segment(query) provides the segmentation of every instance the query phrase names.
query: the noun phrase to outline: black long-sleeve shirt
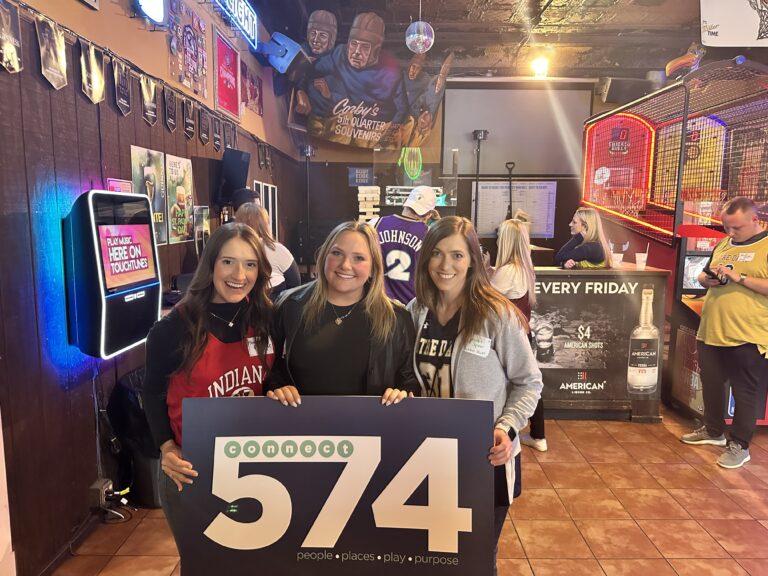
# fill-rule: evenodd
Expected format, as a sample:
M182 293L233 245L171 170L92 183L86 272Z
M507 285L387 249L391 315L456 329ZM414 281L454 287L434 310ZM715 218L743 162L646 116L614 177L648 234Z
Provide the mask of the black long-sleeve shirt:
M585 242L581 233L572 236L570 240L558 251L555 257L555 262L562 266L567 260L573 260L576 262L587 261L593 264L599 264L605 260L605 254L602 245L598 242L594 241L590 242Z
M171 312L156 323L150 331L146 343L146 361L145 374L142 390L142 399L148 423L154 439L158 447L173 437L166 400L170 376L177 371L183 362L182 349L182 341L186 333L186 327L178 309L174 308ZM219 318L231 320L243 303L227 303L215 304L211 303L208 308L211 314L206 320L209 333L225 343L237 342L242 339L242 313L233 327L229 327L227 322Z

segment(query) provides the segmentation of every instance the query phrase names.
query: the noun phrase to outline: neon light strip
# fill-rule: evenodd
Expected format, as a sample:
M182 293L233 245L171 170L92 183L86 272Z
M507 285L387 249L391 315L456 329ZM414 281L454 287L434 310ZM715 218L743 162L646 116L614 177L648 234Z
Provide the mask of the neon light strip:
M258 50L258 19L257 15L251 6L244 0L215 0L216 3L242 33L248 43L254 50Z
M656 226L635 218L628 216L607 208L588 201L583 201L583 203L598 210L606 212L619 217L622 219L628 220L636 223L644 227L649 228L669 236L673 236L673 233L665 229Z

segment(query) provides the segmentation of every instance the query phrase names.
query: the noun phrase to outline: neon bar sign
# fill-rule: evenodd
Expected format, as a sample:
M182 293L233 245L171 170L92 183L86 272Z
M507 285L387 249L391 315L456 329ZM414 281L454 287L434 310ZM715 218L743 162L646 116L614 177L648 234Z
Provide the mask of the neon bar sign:
M249 44L255 50L257 50L258 38L258 18L255 12L247 0L213 0L223 11L242 33Z

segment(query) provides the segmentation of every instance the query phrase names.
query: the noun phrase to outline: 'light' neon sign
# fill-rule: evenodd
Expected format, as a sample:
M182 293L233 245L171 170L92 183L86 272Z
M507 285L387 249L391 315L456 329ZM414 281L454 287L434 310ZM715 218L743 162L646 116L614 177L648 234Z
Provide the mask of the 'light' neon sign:
M165 0L137 0L137 4L142 13L151 21L157 24L163 24L165 21Z
M258 37L258 19L254 10L246 0L213 0L217 4L242 33L250 46L257 51Z

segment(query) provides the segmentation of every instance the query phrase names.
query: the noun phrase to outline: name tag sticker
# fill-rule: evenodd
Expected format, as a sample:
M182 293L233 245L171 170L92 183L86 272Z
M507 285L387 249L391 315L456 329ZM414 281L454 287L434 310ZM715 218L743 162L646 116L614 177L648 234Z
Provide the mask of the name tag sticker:
M488 356L491 348L491 339L483 336L476 336L470 341L469 341L465 347L465 351L471 354L484 358Z
M756 253L740 253L737 261L742 262L751 262L754 260L755 254Z

